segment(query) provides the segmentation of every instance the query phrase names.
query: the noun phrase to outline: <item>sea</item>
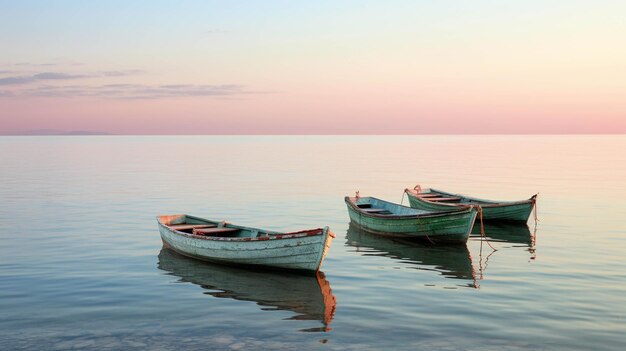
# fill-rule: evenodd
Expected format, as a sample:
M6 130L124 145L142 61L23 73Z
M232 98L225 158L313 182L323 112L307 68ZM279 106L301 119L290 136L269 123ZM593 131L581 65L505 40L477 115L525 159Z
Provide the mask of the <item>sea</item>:
M0 136L0 350L539 350L623 350L626 346L626 135L414 135L404 136ZM358 193L407 205L403 189L421 186L488 199L521 200L538 193L536 220L534 213L526 224L485 224L483 237L478 224L466 245L438 246L403 242L373 235L350 224L344 198ZM329 226L336 235L319 275L303 275L215 265L186 258L163 248L155 216L182 213L280 232Z

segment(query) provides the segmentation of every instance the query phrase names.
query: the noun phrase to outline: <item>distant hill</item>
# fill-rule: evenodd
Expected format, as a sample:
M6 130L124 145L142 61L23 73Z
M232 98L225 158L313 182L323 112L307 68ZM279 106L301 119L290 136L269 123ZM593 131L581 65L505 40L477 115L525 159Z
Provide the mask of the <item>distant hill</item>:
M112 133L96 131L67 131L69 132L65 132L62 134L60 135L113 135Z
M112 133L97 131L86 131L78 130L68 131L49 129L35 129L31 130L27 130L6 132L0 132L0 135L19 136L52 136L56 135L61 136L68 136L91 135L113 135Z

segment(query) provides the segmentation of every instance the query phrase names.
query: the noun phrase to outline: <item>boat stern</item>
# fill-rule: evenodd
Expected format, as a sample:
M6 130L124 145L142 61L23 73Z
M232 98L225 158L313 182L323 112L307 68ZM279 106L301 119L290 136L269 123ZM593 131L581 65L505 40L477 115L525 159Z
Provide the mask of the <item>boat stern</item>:
M333 239L337 236L331 231L327 225L323 229L324 247L322 251L316 271L319 271L328 252L331 246L332 242Z
M174 215L160 215L156 216L158 223L159 223L166 226L176 224L181 224L186 223L187 216L184 214L176 214Z

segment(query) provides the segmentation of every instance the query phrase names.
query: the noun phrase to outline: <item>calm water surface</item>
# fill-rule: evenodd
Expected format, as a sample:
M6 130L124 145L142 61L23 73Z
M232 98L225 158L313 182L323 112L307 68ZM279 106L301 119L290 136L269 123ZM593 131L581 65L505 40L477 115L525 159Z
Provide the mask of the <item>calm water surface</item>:
M127 350L142 349L237 350L241 349L400 350L623 350L626 338L626 136L532 136L230 137L0 137L0 350ZM403 189L417 184L489 198L519 200L538 192L539 225L519 226L491 225L485 227L490 246L475 232L466 246L428 247L372 236L350 225L342 197L356 191L400 203ZM276 230L292 230L329 225L337 236L322 269L325 274L315 277L252 271L200 263L162 249L155 218L157 214L187 213Z

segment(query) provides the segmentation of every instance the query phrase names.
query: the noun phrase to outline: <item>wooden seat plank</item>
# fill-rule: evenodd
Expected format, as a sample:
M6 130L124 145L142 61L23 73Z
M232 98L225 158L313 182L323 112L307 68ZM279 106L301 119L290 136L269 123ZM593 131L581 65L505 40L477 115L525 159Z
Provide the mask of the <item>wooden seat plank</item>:
M176 230L187 230L192 229L209 228L216 227L216 225L212 224L176 224L172 225L169 225L170 228Z
M384 212L388 210L377 208L369 208L365 209L362 209L363 212L373 213Z
M421 198L432 197L438 197L442 196L438 194L426 193L419 193L415 195Z
M216 228L196 229L193 230L193 234L200 235L217 234L221 233L225 233L239 231L239 229L234 228L218 227Z
M438 197L436 198L429 198L426 200L431 201L441 202L444 201L457 201L462 199L459 197Z

